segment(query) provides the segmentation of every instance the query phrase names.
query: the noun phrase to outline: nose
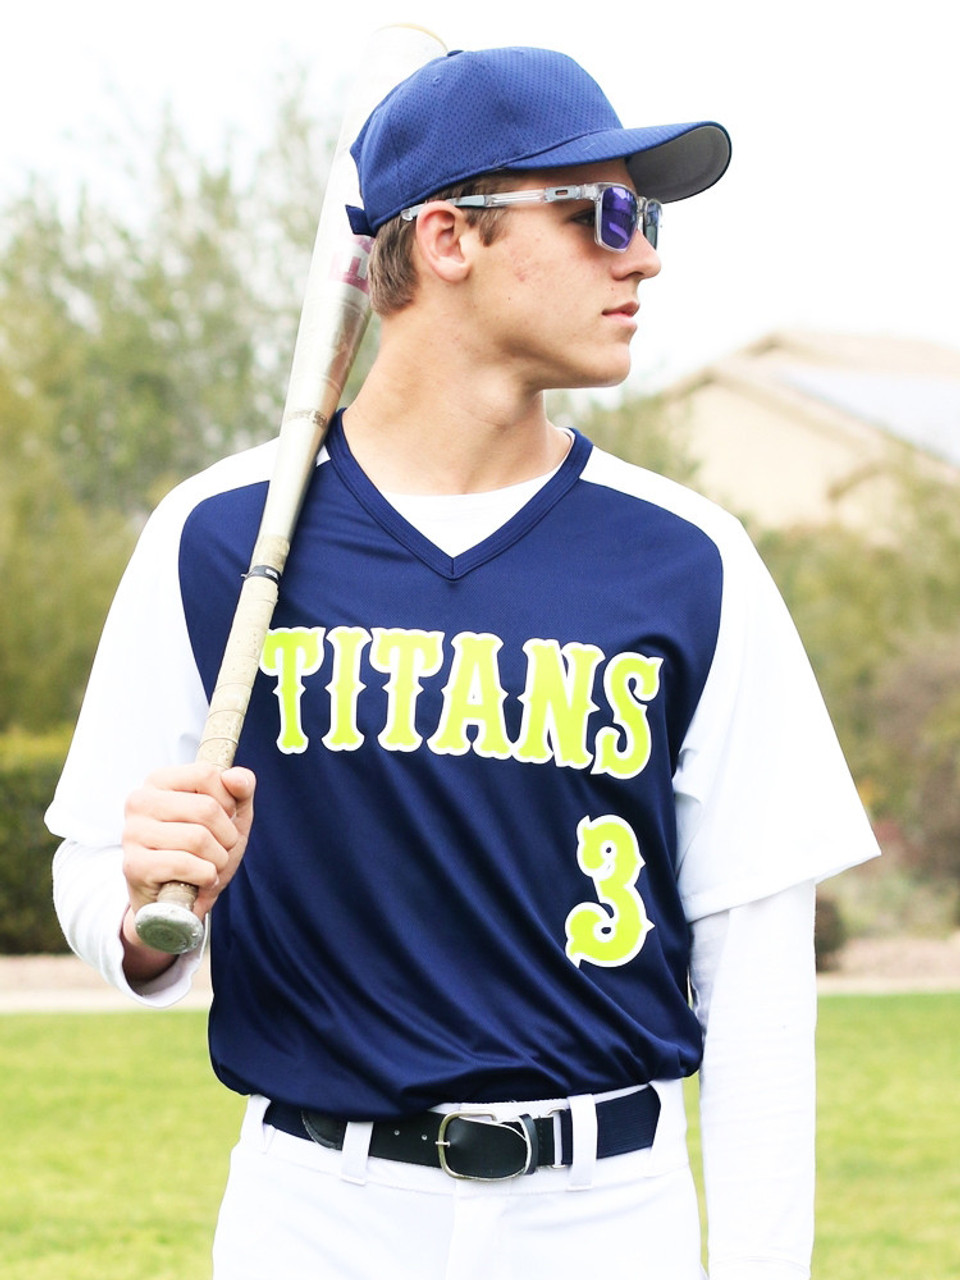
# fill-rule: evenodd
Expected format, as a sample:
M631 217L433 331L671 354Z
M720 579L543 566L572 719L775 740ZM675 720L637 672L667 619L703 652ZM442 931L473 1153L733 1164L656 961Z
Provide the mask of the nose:
M625 252L617 256L620 275L627 276L636 274L645 279L652 279L660 272L661 262L658 253L638 228Z

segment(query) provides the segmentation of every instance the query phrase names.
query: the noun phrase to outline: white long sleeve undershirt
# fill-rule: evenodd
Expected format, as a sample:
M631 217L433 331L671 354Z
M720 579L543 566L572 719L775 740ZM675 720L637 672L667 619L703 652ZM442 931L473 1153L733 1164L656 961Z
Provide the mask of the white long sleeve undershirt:
M808 1280L813 1239L816 984L813 938L815 886L811 881L694 923L690 979L695 995L694 1007L706 1035L700 1076L700 1105L711 1280Z

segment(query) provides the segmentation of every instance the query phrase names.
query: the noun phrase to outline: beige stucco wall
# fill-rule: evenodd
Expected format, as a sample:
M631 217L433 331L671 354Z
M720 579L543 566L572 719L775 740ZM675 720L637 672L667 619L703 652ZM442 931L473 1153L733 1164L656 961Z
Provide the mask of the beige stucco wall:
M885 524L894 489L887 477L896 459L884 436L858 420L836 421L841 415L812 413L789 397L771 398L754 388L743 388L716 380L706 382L669 406L668 410L700 467L694 485L722 505L769 528L836 520L866 530Z

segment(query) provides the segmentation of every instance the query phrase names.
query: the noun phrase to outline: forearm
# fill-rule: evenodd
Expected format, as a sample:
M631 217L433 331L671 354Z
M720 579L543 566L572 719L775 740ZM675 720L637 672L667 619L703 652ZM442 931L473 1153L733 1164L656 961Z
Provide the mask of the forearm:
M701 1124L708 1223L711 1280L807 1280L813 1236L816 987L813 942L814 886L811 882L696 923L691 974L697 994L697 1011L705 1030L705 1049L701 1077Z
M125 937L125 930L132 926L127 885L122 872L122 852L119 847L93 848L65 840L55 856L53 869L54 901L61 927L72 950L101 974L107 982L139 1002L167 1008L186 994L201 960L203 948L177 958L147 952Z

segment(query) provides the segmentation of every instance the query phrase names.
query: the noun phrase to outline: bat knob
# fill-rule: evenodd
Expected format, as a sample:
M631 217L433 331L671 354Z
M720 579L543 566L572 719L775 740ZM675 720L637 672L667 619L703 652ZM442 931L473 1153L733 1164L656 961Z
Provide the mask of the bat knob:
M143 907L137 912L135 920L136 932L145 945L157 950L176 955L193 950L200 945L204 935L204 927L202 922L189 908L177 903L158 901Z

